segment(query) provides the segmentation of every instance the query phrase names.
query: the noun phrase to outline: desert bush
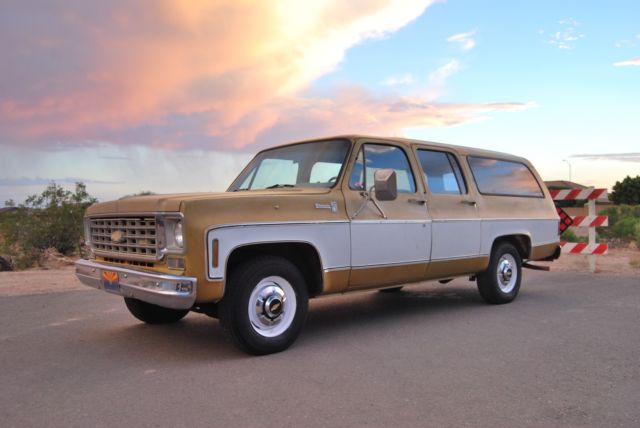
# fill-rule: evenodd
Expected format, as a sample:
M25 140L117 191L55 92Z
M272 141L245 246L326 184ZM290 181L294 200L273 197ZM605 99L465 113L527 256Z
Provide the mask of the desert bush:
M640 219L632 217L623 217L614 224L611 228L611 232L612 236L625 239L632 239L635 235L636 230L636 226L640 225Z
M635 240L639 242L636 230L640 225L640 205L622 205L615 207L609 207L600 211L599 214L608 216L609 220L609 227L597 228L597 232L604 237L611 238L615 237L625 240Z
M74 192L69 191L53 182L39 195L31 195L13 211L5 213L0 220L0 233L3 237L3 251L13 257L16 268L28 268L38 261L46 248L54 248L63 255L70 255L81 251L83 235L83 226L82 221L85 209L97 200L87 193L85 185L80 182L76 183Z
M589 238L583 237L579 237L570 229L566 229L561 235L561 240L563 241L576 243L581 242L587 242Z

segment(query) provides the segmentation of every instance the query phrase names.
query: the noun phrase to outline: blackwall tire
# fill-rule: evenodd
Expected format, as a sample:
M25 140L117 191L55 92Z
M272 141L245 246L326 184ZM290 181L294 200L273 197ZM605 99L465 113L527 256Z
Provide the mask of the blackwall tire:
M257 355L271 354L285 350L296 340L306 320L308 308L308 293L304 278L296 266L284 258L272 256L263 256L255 258L236 267L230 273L224 296L219 306L219 315L221 324L228 338L240 349L250 354Z
M492 252L488 269L477 276L477 284L480 294L485 301L492 304L502 304L512 302L517 296L520 288L522 276L522 260L518 251L513 245L507 242L496 244Z
M165 324L174 323L182 319L188 314L189 310L177 310L158 306L132 298L125 298L124 299L127 307L131 314L138 319L148 324Z

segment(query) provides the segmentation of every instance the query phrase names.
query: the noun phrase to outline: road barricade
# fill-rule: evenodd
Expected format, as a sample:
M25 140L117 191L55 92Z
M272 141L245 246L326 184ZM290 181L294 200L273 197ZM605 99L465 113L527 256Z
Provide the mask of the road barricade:
M600 216L596 214L596 201L607 201L607 189L575 189L549 190L554 201L581 200L587 200L588 216L570 216L569 220L564 212L559 209L559 213L561 218L561 223L564 227L562 230L567 227L588 227L588 243L573 243L561 241L560 245L563 253L576 254L585 254L589 255L589 267L591 272L596 272L596 256L599 255L607 254L609 245L596 243L596 227L603 227L608 226L608 216Z

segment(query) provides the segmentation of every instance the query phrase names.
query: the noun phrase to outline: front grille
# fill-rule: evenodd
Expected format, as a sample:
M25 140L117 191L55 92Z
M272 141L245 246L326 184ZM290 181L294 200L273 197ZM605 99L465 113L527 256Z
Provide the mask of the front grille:
M102 257L105 262L128 265L137 267L141 267L152 268L155 266L154 262L131 260L122 259L109 257Z
M89 219L90 225L91 244L95 252L99 254L111 255L117 257L125 257L135 259L156 259L158 253L156 220L155 217L127 217L125 218L95 218Z

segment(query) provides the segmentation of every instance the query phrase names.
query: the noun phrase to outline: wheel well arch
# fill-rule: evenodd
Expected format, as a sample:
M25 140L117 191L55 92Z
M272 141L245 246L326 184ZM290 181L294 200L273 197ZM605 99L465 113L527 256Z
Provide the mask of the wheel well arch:
M520 256L524 260L530 258L531 252L531 239L528 235L524 234L511 234L509 235L504 235L496 237L493 242L491 249L491 253L493 253L494 248L499 244L503 242L508 242L515 246Z
M299 269L306 281L309 297L314 297L322 293L323 288L322 263L319 253L313 245L307 242L281 242L277 243L259 243L243 245L233 249L229 255L226 262L225 277L228 277L228 273L238 265L254 257L267 255L281 257L290 261Z

